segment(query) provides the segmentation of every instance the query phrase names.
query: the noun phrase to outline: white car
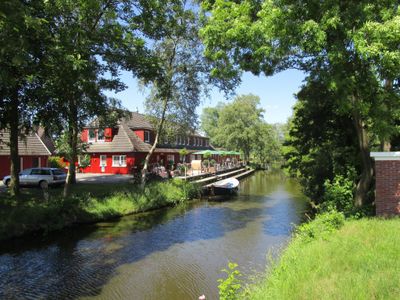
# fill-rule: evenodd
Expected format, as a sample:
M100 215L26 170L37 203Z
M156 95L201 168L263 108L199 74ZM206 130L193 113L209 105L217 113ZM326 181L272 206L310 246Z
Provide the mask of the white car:
M46 188L50 185L64 184L66 179L67 175L62 169L54 168L31 168L23 170L19 173L19 177L20 185L39 186L42 188ZM11 176L5 176L3 179L3 183L8 187L11 182Z

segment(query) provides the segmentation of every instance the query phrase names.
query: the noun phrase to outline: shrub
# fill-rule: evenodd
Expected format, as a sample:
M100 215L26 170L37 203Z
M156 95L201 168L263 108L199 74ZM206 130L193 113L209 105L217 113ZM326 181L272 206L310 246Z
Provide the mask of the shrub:
M327 180L324 184L324 190L323 202L320 206L320 212L327 212L333 210L341 211L347 216L351 215L354 209L353 199L354 197L353 193L354 187L354 177L351 172L347 172L347 176L340 175L336 175L332 181Z
M218 279L219 285L218 284L219 294L219 299L222 300L230 300L239 299L238 291L241 287L241 282L238 277L242 276L241 275L240 271L236 269L238 265L235 263L228 262L228 269L221 270L227 274L227 278L223 279Z
M54 168L59 168L64 169L66 167L66 163L63 161L62 157L56 156L52 156L48 158L48 161L49 167Z
M320 214L318 214L312 222L305 223L301 225L297 228L296 234L302 238L306 240L319 239L327 239L330 235L330 234L338 229L344 224L345 218L343 213L332 210L332 211Z
M86 167L90 166L91 160L90 155L86 154L82 156L81 156L80 160L79 167L83 169L88 168Z

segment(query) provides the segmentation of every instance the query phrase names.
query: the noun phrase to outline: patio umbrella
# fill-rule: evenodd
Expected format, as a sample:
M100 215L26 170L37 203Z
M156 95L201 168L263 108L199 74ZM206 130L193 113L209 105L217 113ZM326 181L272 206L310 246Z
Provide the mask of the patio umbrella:
M211 154L209 155L214 154L213 152L215 151L207 150L201 150L203 151L199 151L192 154L200 155L209 154Z

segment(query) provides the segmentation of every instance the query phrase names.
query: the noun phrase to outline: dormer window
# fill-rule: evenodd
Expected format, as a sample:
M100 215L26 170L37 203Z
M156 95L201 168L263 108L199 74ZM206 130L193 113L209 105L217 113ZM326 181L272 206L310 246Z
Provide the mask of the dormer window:
M96 134L95 129L88 129L88 142L95 142L96 140Z
M104 129L98 129L97 136L97 141L100 142L104 142L105 140L105 138Z
M144 142L150 143L150 132L146 130L144 132Z

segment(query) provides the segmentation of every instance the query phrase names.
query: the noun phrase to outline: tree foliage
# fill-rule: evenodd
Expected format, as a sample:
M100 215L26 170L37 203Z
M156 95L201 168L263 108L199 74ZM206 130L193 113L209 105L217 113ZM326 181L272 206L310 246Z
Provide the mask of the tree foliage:
M203 7L211 12L207 24L203 29L202 33L206 47L206 55L213 61L214 67L212 74L224 89L229 89L238 84L242 70L258 74L263 73L268 76L286 69L295 68L307 73L311 80L316 77L325 81L326 90L333 94L341 113L350 116L358 142L360 168L354 202L359 206L367 201L367 193L371 186L373 170L369 154L371 134L376 134L384 144L398 131L392 121L398 117L399 109L399 91L398 80L400 73L398 65L400 35L398 34L399 22L398 1L393 0L381 1L296 1L292 0L238 1L217 1L204 1Z
M221 147L231 150L240 150L243 154L245 160L249 160L251 156L255 162L262 164L270 163L279 160L281 148L277 130L272 126L266 123L263 118L264 109L260 108L260 100L258 96L250 94L237 96L231 103L226 104L220 103L215 107L204 108L201 118L202 128L210 138L211 142L214 146Z
M203 93L207 93L209 68L203 54L203 47L198 34L200 26L200 19L198 13L185 1L181 1L180 5L168 4L172 12L173 22L164 25L165 35L153 44L153 52L158 60L159 76L153 80L146 83L151 91L145 102L146 111L151 117L156 129L156 135L151 149L146 157L142 172L143 184L146 174L149 160L162 136L176 138L176 132L185 135L196 127L198 117L196 111Z
M41 123L58 134L65 134L71 147L70 167L66 187L75 181L75 164L77 157L78 135L83 125L95 116L107 116L111 107L115 113L119 107L118 101L106 97L103 90L112 90L117 92L125 88L119 79L119 70L124 69L145 81L153 80L161 74L157 57L151 52L154 42L170 33L163 27L178 26L172 12L177 7L181 7L181 1L102 0L87 1L83 0L15 1L5 0L0 3L0 40L2 45L0 51L0 128L10 129L12 190L15 195L18 191L18 175L19 169L18 146L18 136L30 129L32 123Z

